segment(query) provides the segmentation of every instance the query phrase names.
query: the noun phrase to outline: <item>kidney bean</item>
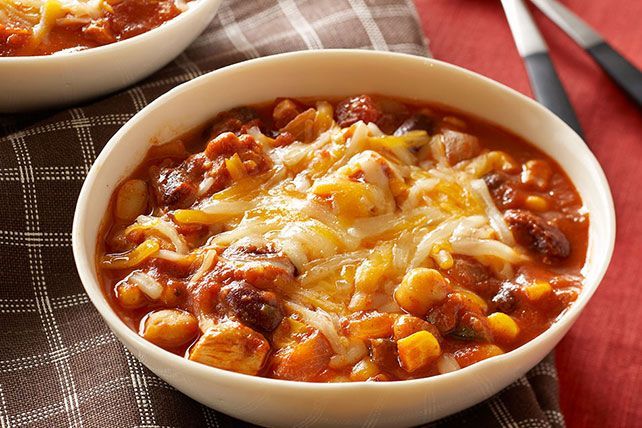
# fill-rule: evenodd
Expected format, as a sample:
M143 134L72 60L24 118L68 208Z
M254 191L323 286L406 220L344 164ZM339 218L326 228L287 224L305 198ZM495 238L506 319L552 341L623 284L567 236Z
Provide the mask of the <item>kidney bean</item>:
M491 300L495 308L496 309L506 314L510 314L514 312L516 308L518 302L517 295L517 291L518 287L516 285L509 282L504 282L500 288L500 289Z
M556 227L550 224L540 217L527 210L513 209L505 212L504 217L515 236L515 239L521 244L543 256L543 261L547 263L552 263L556 260L568 257L570 253L570 243L564 234Z
M274 292L262 291L257 289L248 283L243 281L235 281L223 290L225 294L225 301L229 306L231 313L237 317L242 323L257 330L266 332L273 331L280 323L283 317L283 313L280 307L279 300Z
M376 122L380 118L382 114L375 102L370 96L365 95L344 99L337 104L335 116L338 124L341 127L347 127L361 120L366 123L371 122Z
M409 117L395 130L394 135L396 136L400 136L414 130L423 130L431 134L434 132L435 122L433 118L425 114L420 113L416 113Z

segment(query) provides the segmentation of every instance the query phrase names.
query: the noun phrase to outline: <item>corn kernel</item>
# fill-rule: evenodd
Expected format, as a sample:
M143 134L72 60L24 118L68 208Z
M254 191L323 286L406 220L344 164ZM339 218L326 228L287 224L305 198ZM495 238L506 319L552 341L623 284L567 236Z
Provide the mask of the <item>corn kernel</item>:
M397 341L397 347L402 368L409 372L415 371L426 366L435 359L441 355L441 349L438 341L432 334L426 331L420 331Z
M357 363L353 368L350 377L350 381L365 381L379 374L379 369L375 363L369 358L365 358Z
M541 280L537 280L530 284L524 287L524 291L526 295L529 300L534 301L538 300L544 297L552 292L552 288L549 282Z
M530 195L526 197L525 202L526 207L531 210L536 211L542 212L548 210L548 201L544 198L540 196L534 195Z
M488 316L487 320L494 337L499 340L507 341L511 341L515 339L519 333L519 327L515 321L509 316L501 312L497 312Z
M396 289L394 295L395 299L401 308L414 315L421 317L434 305L440 302L446 298L449 290L447 282L439 272L433 269L423 268L416 268L409 271L404 277L401 283Z

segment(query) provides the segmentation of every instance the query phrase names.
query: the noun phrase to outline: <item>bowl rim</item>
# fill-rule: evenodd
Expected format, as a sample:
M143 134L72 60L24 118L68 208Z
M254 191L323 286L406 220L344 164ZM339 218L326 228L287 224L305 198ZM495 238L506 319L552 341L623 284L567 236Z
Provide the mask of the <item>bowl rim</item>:
M167 367L184 369L200 377L218 377L221 381L240 382L253 382L260 386L294 388L301 392L310 391L353 391L367 389L394 390L412 385L428 386L482 373L488 367L500 367L507 361L528 353L568 324L569 329L599 286L608 268L613 253L615 242L616 219L614 205L608 181L598 161L585 144L572 143L580 153L576 153L575 157L585 159L600 185L599 196L603 199L607 221L605 231L609 240L600 244L607 245L606 257L597 262L599 267L589 288L583 287L578 299L557 318L553 325L536 337L515 349L504 354L492 357L452 372L423 378L388 382L356 382L322 383L276 379L238 373L195 362L165 350L147 341L127 326L110 306L102 291L99 281L94 280L91 270L93 261L86 257L87 249L83 242L85 217L86 207L89 203L87 196L93 188L107 157L131 128L162 104L169 103L184 92L209 80L257 64L282 61L287 62L310 56L378 57L382 60L402 60L421 61L428 66L439 67L462 77L474 78L482 85L490 85L538 110L549 120L557 123L576 136L578 143L584 141L571 128L552 112L532 99L511 88L489 78L458 66L430 58L400 53L354 49L326 49L322 50L292 52L262 57L230 65L210 72L177 86L159 97L135 115L117 131L104 147L87 175L79 195L73 221L72 240L74 258L82 284L92 303L111 329L119 336L125 336L157 360L162 360Z
M130 38L99 46L70 52L62 52L58 51L51 54L45 55L11 56L0 56L0 66L12 64L40 66L42 62L53 63L67 61L71 59L76 59L80 60L84 57L89 57L104 54L108 54L110 50L118 49L122 49L139 44L143 44L149 39L153 38L162 31L167 30L167 27L179 25L182 22L203 9L210 3L218 3L222 0L192 0L186 4L188 5L187 9L169 20L165 21L156 27Z

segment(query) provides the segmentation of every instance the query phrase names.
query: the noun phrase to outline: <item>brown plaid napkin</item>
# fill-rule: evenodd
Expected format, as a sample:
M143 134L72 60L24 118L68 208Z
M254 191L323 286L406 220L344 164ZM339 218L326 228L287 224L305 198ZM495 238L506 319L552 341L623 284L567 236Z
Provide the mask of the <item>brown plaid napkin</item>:
M1 428L23 426L58 427L188 427L195 426L222 427L246 425L190 400L150 372L116 340L89 301L76 274L71 247L71 226L76 199L84 178L98 152L119 127L152 100L178 84L225 65L255 57L296 50L344 47L389 50L427 56L427 45L417 21L416 12L411 0L255 1L225 1L212 25L180 57L150 78L125 91L79 107L62 111L0 117L0 264L0 422ZM558 403L557 376L551 356L526 375L493 398L466 411L437 422L430 426L461 426L544 427L565 425Z

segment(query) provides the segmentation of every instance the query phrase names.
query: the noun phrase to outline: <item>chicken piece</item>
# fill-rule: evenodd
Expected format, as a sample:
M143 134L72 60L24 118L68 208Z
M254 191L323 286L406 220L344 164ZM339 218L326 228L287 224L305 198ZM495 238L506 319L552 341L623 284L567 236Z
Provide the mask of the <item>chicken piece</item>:
M274 377L281 379L295 380L300 381L312 381L327 368L333 353L328 342L322 334L316 332L305 338L300 342L282 349L275 354L273 359L274 363L273 370Z
M445 154L449 164L454 165L463 160L470 159L478 155L481 151L481 147L477 138L472 135L449 129L444 129L442 132L442 141L444 145Z
M198 362L215 367L240 373L255 375L262 369L269 351L270 346L264 336L239 322L227 321L222 323L212 325L201 337L191 349L189 359Z
M306 143L313 141L316 136L314 130L314 125L317 112L314 108L310 108L296 116L283 127L279 132L291 134L294 141L298 141Z
M496 310L509 314L513 313L517 307L518 303L519 295L518 291L520 287L508 281L502 284L498 292L492 298L491 302Z
M495 356L500 355L504 353L502 349L496 345L492 344L475 344L468 347L457 350L454 354L454 357L461 368L465 367L485 359Z
M465 309L465 303L460 295L456 294L452 294L440 305L432 309L429 313L427 319L431 324L435 326L442 335L446 335L453 331L456 328Z
M488 298L493 296L500 287L500 282L492 277L490 270L475 259L471 257L463 256L456 256L453 265L447 272L448 278L455 284Z
M544 160L535 159L527 161L523 166L523 169L521 175L521 181L526 185L541 191L548 190L550 182L553 172L548 162Z
M388 372L395 373L400 369L396 343L394 340L383 338L373 339L369 340L370 355L373 362L381 369Z
M456 328L450 335L458 339L468 341L476 341L487 342L492 338L486 317L475 313L466 311L462 315Z
M491 277L488 268L480 263L475 258L462 256L454 258L454 264L452 268L447 271L448 275L459 285L463 287L470 288L474 287L477 284L487 280Z
M114 42L117 40L113 33L111 28L110 21L106 18L97 18L99 19L94 19L87 25L82 28L82 33L86 36L94 41L100 45L109 44Z

